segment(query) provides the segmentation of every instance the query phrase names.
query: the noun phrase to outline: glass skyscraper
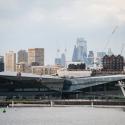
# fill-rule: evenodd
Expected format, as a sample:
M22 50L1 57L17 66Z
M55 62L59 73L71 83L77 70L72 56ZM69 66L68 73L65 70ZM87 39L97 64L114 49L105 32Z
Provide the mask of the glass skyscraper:
M83 39L85 38L77 38L77 45L75 45L73 53L72 60L74 62L82 62L87 63L87 42Z
M62 53L61 56L61 63L62 67L65 67L66 65L65 66L66 62L66 57L64 53Z
M66 65L66 57L64 53L61 54L61 59L60 57L56 58L55 59L55 65L59 65L63 67L67 66Z
M94 63L94 52L93 51L89 51L88 58L88 63L89 65L93 65Z

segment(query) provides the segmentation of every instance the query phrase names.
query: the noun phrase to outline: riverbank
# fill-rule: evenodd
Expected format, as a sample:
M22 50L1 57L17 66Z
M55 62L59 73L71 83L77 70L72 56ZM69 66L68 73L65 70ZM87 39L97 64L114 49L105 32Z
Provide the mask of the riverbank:
M125 100L84 100L79 99L77 100L12 100L4 101L0 101L0 107L52 107L56 106L54 107L71 106L92 106L93 108L93 106L97 107L95 106L100 107L125 107Z

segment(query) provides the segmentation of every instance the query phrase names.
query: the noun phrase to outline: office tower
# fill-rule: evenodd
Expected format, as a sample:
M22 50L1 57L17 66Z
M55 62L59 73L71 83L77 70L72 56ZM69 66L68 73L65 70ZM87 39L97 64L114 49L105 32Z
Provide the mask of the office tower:
M64 53L62 53L61 56L61 66L63 67L67 66L65 65L66 63L66 58Z
M77 41L77 45L75 45L73 54L72 59L73 62L82 62L87 63L88 62L87 59L87 42L82 38L78 38Z
M89 65L93 65L94 63L94 55L93 51L89 51L88 58L88 63Z
M109 56L113 55L113 53L111 49L112 48L108 48L108 54Z
M102 58L107 54L104 52L97 52L97 62L100 66L102 63Z
M33 66L37 65L35 66L43 66L44 64L44 48L31 48L29 49L28 50L28 64Z
M4 59L5 63L4 62L5 65L5 71L9 71L12 72L16 71L16 53L12 52L14 51L9 51L9 52L5 54L5 61Z
M55 65L60 65L61 67L61 58L55 58Z
M97 57L103 58L106 54L106 52L97 52Z
M0 72L4 71L4 57L2 56L0 56Z
M78 61L77 57L78 53L77 55L77 49L76 44L74 47L72 59L73 62L77 62Z
M27 63L28 61L28 52L27 54L26 50L19 50L18 53L18 63L22 63L21 62Z

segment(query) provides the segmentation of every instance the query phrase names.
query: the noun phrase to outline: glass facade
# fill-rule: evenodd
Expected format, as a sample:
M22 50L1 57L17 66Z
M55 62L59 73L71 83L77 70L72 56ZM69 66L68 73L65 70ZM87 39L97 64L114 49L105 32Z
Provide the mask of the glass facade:
M82 38L78 38L77 41L77 45L75 45L73 53L72 60L74 62L82 62L87 63L87 42Z
M67 99L71 99L80 98L78 99L87 98L123 98L123 95L121 89L118 85L118 81L122 81L125 82L125 77L124 75L106 76L95 77L77 78L61 78L63 79L57 78L56 79L50 78L42 78L39 82L37 79L39 78L35 77L21 77L20 79L16 76L1 76L0 74L0 97L4 96L7 98L11 98L15 97L20 98L27 98L29 97L47 99L49 98L54 99L60 99L62 98Z

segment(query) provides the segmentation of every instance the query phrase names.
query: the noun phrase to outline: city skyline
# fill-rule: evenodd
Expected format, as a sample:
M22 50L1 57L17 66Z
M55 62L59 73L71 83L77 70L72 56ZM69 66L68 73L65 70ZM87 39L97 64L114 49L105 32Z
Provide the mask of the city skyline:
M78 37L83 37L87 42L88 47L88 51L92 50L95 52L99 51L103 51L107 52L108 48L112 49L113 53L117 55L120 54L122 48L122 44L125 43L125 12L124 5L125 1L123 0L116 1L116 0L105 1L105 0L99 1L101 0L90 0L86 1L80 0L68 0L70 1L62 0L53 0L55 1L48 0L44 1L38 0L26 0L28 1L23 0L19 1L20 0L13 0L11 1L7 0L3 0L5 1L0 0L0 42L1 46L0 50L0 54L3 55L8 51L11 50L16 52L21 49L36 48L40 47L41 48L45 48L45 64L54 64L54 59L56 56L57 49L60 49L62 54L67 47L67 60L71 60L74 46L75 42ZM113 30L116 26L118 27L115 33L112 35ZM106 49L104 48L108 40L109 42ZM122 54L125 58L125 49Z

